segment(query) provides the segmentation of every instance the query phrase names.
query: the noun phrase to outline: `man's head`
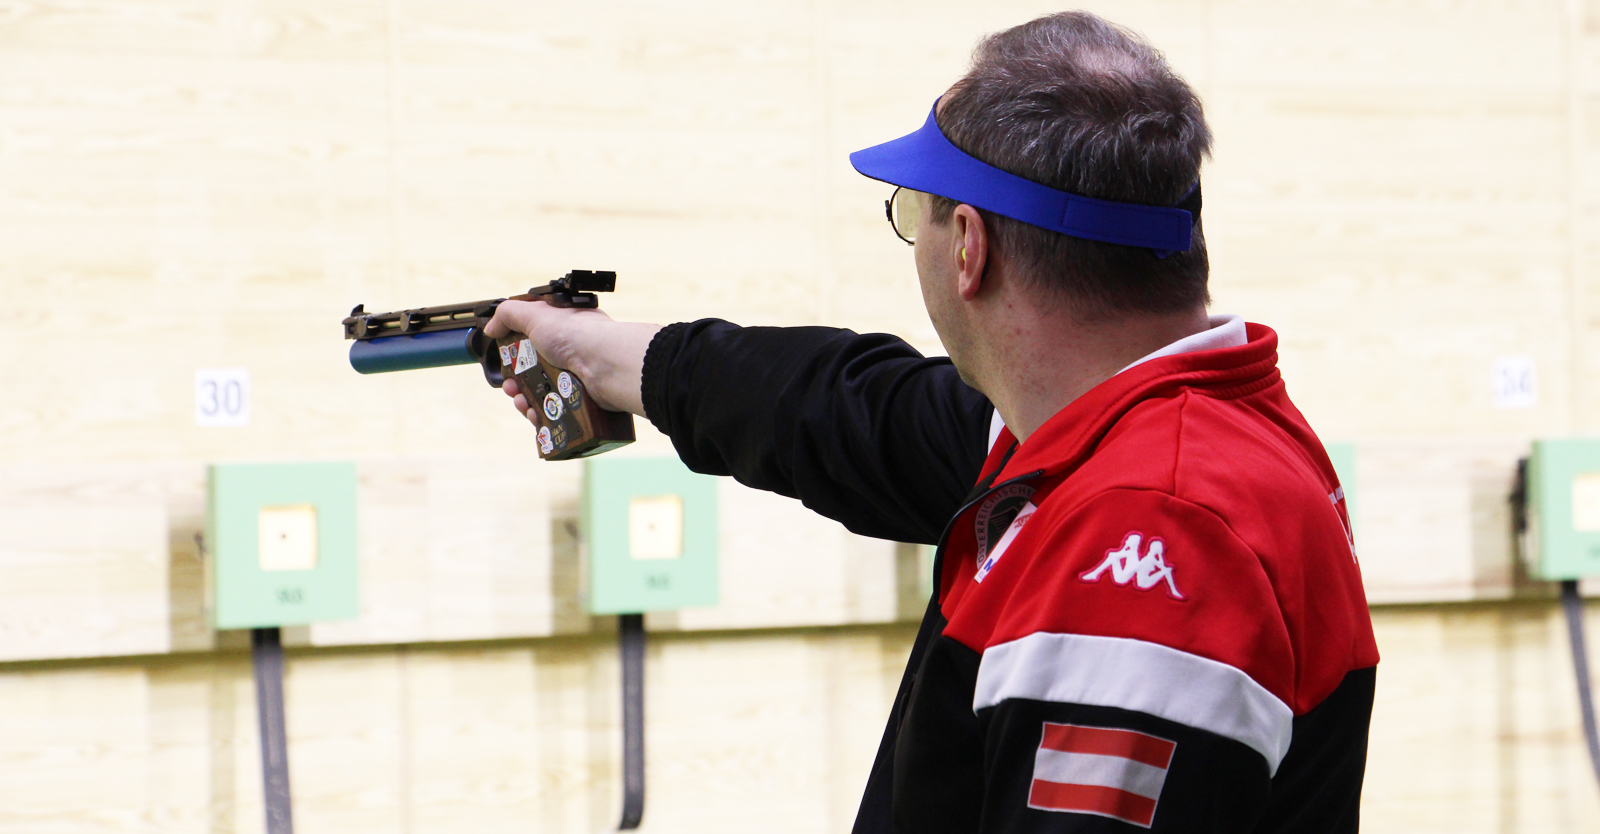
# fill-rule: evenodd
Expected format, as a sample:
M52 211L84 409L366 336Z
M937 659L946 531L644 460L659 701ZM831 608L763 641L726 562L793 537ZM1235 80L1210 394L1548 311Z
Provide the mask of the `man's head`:
M1198 98L1156 51L1137 36L1086 12L1050 15L984 39L976 51L971 70L944 95L921 130L850 155L853 166L869 177L920 192L912 203L923 208L915 236L917 272L932 323L962 378L988 396L1020 439L1078 396L1150 352L1207 328L1207 259L1199 222L1199 168L1211 145ZM901 218L890 211L898 233L911 237Z
M985 38L976 49L972 68L940 100L936 118L942 133L960 150L1008 173L1079 196L1153 206L1176 206L1198 182L1200 165L1210 148L1210 137L1196 93L1172 71L1161 54L1137 36L1084 11L1047 16ZM1041 301L1064 302L1079 319L1097 321L1129 315L1173 313L1203 305L1207 299L1208 260L1198 221L1189 250L1160 257L1149 249L1074 237L978 209L988 236L988 257L1036 291ZM957 201L931 195L925 222L950 223Z

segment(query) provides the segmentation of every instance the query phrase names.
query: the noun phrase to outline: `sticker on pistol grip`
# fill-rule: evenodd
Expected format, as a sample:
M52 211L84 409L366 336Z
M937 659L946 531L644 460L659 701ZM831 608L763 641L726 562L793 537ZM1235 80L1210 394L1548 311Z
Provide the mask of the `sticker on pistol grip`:
M575 378L565 371L558 376L557 389L565 399L569 409L576 410L582 408L582 391Z
M556 424L551 431L551 440L554 446L558 449L565 449L568 443L567 430L564 424Z
M518 341L514 374L520 374L535 366L538 360L536 352L530 340L525 339Z
M537 434L539 446L542 453L548 455L554 451L554 446L552 438L552 433L549 427L540 427Z
M516 344L510 345L502 345L498 348L502 367L514 367L516 361L517 353Z
M564 406L560 397L556 393L552 392L547 394L543 402L543 409L546 416L552 421L559 421L564 412Z

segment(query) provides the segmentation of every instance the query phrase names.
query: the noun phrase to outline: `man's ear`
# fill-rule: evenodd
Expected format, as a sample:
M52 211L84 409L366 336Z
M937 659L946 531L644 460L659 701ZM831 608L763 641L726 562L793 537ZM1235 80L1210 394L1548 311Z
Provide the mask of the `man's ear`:
M952 243L956 250L952 252L958 273L958 292L963 301L972 301L982 289L988 253L988 232L980 212L970 205L960 204L953 211L951 220L954 224Z

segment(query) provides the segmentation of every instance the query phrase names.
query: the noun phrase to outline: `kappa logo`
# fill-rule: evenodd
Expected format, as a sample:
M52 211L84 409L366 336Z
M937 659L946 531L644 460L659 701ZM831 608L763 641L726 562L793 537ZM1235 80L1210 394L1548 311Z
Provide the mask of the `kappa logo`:
M1149 590L1164 581L1170 596L1178 600L1186 599L1176 588L1173 567L1164 561L1164 542L1159 538L1151 537L1145 550L1141 555L1140 546L1144 538L1140 532L1129 532L1125 537L1121 546L1106 551L1105 559L1094 569L1081 575L1082 580L1097 583L1105 572L1110 569L1112 580L1120 586L1134 581L1140 590Z

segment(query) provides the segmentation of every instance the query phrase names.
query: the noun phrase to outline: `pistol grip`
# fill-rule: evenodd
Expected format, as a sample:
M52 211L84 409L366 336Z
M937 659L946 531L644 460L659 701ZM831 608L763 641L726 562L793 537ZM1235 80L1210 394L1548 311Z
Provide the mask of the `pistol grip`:
M542 459L564 460L595 455L633 442L636 438L631 414L604 410L593 402L577 375L552 365L539 355L523 334L511 333L497 340L503 373L516 378L520 390L536 414L538 451Z

